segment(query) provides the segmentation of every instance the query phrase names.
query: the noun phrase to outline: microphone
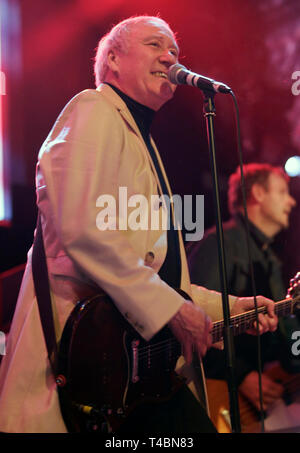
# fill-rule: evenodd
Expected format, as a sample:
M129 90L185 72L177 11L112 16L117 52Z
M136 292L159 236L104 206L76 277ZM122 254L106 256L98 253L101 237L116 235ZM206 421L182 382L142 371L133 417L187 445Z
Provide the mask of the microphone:
M192 86L199 88L203 90L223 93L228 94L233 90L225 84L203 76L193 72L189 70L184 66L178 63L176 63L169 68L168 73L168 78L170 82L177 85L184 84Z

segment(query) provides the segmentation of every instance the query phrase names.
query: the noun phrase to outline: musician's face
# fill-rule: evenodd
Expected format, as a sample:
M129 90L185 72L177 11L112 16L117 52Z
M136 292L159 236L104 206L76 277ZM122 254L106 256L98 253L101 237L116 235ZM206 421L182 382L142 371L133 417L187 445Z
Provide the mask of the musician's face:
M166 75L169 67L178 61L178 54L179 50L175 40L168 28L154 22L150 21L149 22L137 25L133 27L128 38L128 49L126 53L122 52L114 51L109 56L111 67L116 77L114 82L126 94L138 102L151 108L157 110L167 101L172 98L177 86L169 82Z
M275 173L270 173L268 180L268 186L264 193L261 203L261 208L265 221L272 225L274 230L274 234L283 229L288 228L289 224L289 216L292 209L296 205L296 201L290 194L288 184L283 177Z

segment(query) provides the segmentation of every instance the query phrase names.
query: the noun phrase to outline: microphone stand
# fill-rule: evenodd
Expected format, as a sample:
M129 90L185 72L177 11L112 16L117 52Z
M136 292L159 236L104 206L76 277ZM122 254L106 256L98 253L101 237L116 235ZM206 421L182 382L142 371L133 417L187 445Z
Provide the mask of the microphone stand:
M215 210L219 257L219 266L221 285L222 298L224 322L224 346L226 354L226 365L228 378L227 382L229 395L230 409L231 429L233 433L241 432L237 390L234 369L235 371L235 361L233 337L233 327L230 322L230 313L228 295L224 245L223 230L221 217L220 202L218 178L217 171L215 147L214 128L214 118L216 114L214 99L215 92L210 90L202 90L204 98L204 105L203 110L206 121L207 133L211 167L213 179Z

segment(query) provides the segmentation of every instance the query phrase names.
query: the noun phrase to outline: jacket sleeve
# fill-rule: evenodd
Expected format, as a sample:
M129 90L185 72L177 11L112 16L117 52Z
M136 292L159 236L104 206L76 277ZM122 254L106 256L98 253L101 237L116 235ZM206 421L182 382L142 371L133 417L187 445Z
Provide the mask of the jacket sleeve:
M164 326L175 314L185 301L178 293L161 280L151 267L144 265L144 257L139 255L133 248L126 232L115 229L101 231L97 228L96 221L99 210L95 204L100 194L110 194L118 201L119 177L119 167L127 158L127 139L119 112L105 100L99 102L99 94L92 89L82 93L65 108L41 149L37 173L37 188L38 204L42 211L47 204L47 214L55 228L55 232L66 254L84 275L110 295L119 310L143 337L148 340Z

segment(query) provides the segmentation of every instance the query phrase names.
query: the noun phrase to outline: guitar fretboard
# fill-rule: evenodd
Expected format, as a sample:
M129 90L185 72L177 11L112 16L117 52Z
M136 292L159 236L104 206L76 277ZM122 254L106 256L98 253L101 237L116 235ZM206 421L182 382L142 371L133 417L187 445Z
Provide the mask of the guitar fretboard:
M175 355L179 353L178 347L180 348L178 341L175 337L172 336L164 341L160 341L153 344L149 344L137 350L139 362L144 361L149 364L154 357L162 354ZM253 327L253 323L256 319L256 310L255 309L236 315L230 317L230 325L234 336L238 335L247 331L251 327ZM274 312L279 317L286 316L292 313L294 305L299 302L300 296L298 295L275 303ZM213 343L215 343L223 339L224 333L224 320L213 322L212 331L211 332ZM268 309L264 306L257 308L258 314L266 314Z
M233 330L233 335L238 335L243 333L251 327L253 323L256 319L256 312L254 309L231 317L230 316L231 326ZM276 316L286 316L292 312L293 299L289 298L282 301L276 302L274 308ZM213 322L212 335L213 343L220 341L223 337L224 325L224 320ZM257 312L259 313L266 314L268 309L264 306L262 307L258 307Z

